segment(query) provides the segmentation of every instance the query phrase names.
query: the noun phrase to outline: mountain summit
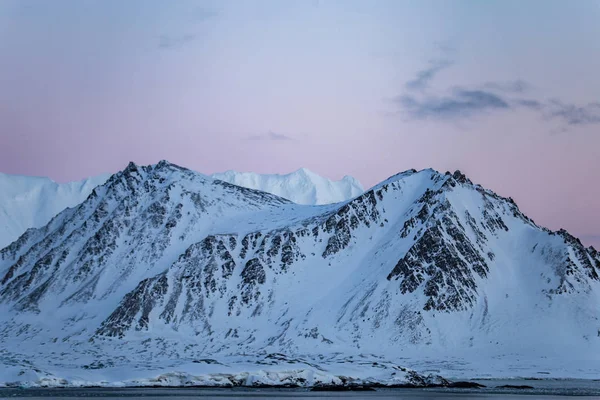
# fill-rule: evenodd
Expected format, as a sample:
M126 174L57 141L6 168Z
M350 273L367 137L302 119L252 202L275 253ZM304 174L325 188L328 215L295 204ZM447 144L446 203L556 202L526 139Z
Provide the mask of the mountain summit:
M340 202L356 197L364 192L362 185L354 177L344 176L340 181L332 181L316 174L305 168L302 168L294 172L287 174L269 174L243 173L231 171L213 174L212 177L237 185L270 193L286 198L298 204L311 205L319 205Z
M138 364L154 370L170 365L179 370L194 360L230 360L243 355L257 365L295 364L310 365L329 371L343 364L359 368L363 359L369 366L399 361L414 369L443 371L454 376L534 376L541 371L556 377L598 373L600 348L600 254L564 231L550 232L522 214L515 203L475 184L460 172L406 171L386 180L349 201L321 206L303 206L267 193L216 180L166 162L150 166L130 165L98 187L77 207L63 211L42 228L30 230L0 252L1 355L12 372L38 370L56 377L57 371L85 371L93 383Z

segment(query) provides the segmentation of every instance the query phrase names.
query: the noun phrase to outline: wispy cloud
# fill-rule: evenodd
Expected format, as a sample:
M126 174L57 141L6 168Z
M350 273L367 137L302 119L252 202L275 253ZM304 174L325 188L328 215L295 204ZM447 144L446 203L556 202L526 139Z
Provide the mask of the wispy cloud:
M170 36L164 35L160 36L159 41L158 47L162 49L168 49L180 47L195 40L197 35L191 34L184 34L186 35L174 36Z
M544 119L560 119L568 126L600 124L600 103L591 103L583 105L568 103L558 100L539 100L531 97L531 85L522 79L500 82L491 81L443 91L438 90L433 84L437 73L455 64L450 58L446 58L430 62L427 67L417 72L414 78L407 81L404 85L404 92L393 99L403 112L412 119L449 120L465 119L501 111L522 109L537 113Z
M186 33L184 34L164 34L159 37L158 47L162 49L169 49L181 47L192 42L198 38L198 35L193 33ZM187 24L196 25L215 18L219 15L217 11L203 8L196 8L189 11L187 15ZM195 30L193 26L188 26L188 30L194 31Z
M217 17L219 14L217 11L203 8L196 8L189 13L190 17L193 22L203 22Z
M253 135L248 137L248 140L260 140L281 141L285 141L294 140L293 138L283 134L271 131L267 132L268 133L257 135Z
M452 66L454 62L449 56L435 61L430 61L427 67L417 72L414 78L404 84L405 92L394 99L404 112L414 119L429 119L446 120L464 118L468 118L493 111L511 109L510 103L503 95L497 92L508 91L518 92L524 91L527 86L525 82L520 80L504 83L489 82L476 88L455 88L442 95L432 88L432 83L439 72ZM442 47L438 44L440 51L448 56L457 53L454 48L446 46Z
M453 62L447 59L440 60L436 60L430 62L428 67L417 72L416 77L405 84L405 88L409 90L423 90L429 87L430 83L440 71L451 66Z
M530 85L525 81L521 79L516 79L516 80L505 82L488 82L483 85L483 87L489 90L497 91L518 93L522 93L530 89Z
M518 98L520 99L516 99L512 100L513 105L516 107L523 107L538 111L539 110L543 110L544 106L544 104L538 100L525 98Z
M560 118L570 125L579 125L596 124L600 123L600 103L590 103L586 105L580 106L573 104L567 104L555 99L550 101L549 101L545 108L548 110L548 118Z
M410 95L405 95L399 96L396 100L413 118L420 119L451 119L469 117L477 114L495 110L509 109L510 105L505 99L491 92L480 90L455 89L449 96L428 96L420 98Z

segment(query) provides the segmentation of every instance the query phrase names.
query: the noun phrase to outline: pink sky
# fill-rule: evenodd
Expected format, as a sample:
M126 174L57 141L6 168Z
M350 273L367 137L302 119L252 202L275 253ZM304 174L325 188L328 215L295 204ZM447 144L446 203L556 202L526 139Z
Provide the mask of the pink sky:
M131 160L145 165L164 159L207 174L228 169L280 174L304 167L335 180L349 173L368 187L397 172L411 168L460 169L474 181L516 200L522 210L537 222L553 229L563 228L600 248L600 78L600 3L594 0L573 2L546 1L458 2L420 1L228 1L35 1L7 0L0 3L0 172L47 176L62 182L121 169Z

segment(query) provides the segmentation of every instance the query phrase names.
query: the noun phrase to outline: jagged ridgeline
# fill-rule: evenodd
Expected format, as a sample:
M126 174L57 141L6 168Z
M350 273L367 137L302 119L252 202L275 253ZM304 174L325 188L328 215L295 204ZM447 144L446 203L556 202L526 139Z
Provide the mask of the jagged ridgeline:
M64 210L41 229L31 229L0 252L0 301L6 309L2 316L2 347L27 341L30 351L48 355L47 342L69 344L62 358L85 352L117 353L125 347L138 350L135 357L192 357L209 354L274 352L316 354L352 350L391 354L430 349L447 354L469 348L503 351L525 351L555 344L568 352L600 349L598 313L600 306L600 254L564 231L550 232L523 215L513 201L474 184L457 170L454 174L412 170L393 176L350 201L322 206L301 206L268 193L238 187L165 162L150 166L130 165L94 190L80 206ZM565 329L556 331L557 318Z

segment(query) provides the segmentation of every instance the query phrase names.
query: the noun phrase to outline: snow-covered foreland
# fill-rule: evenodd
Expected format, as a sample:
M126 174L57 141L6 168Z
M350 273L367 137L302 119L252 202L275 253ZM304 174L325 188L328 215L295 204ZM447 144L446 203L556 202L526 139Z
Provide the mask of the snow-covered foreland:
M305 168L302 168L294 172L287 174L260 174L249 172L242 173L234 171L228 171L211 175L212 178L222 180L240 186L263 191L288 199L297 204L310 205L319 205L335 203L351 199L363 193L364 189L358 180L349 176L344 176L340 181L333 181L318 175Z
M210 385L217 381L228 385L297 384L301 386L353 383L406 384L446 378L533 377L600 378L600 254L564 231L553 232L539 226L521 213L515 203L475 184L458 171L452 174L429 170L404 172L388 179L355 198L340 203L317 206L298 205L274 195L229 184L165 162L150 166L130 165L98 187L78 207L66 209L42 228L31 230L0 252L0 364L0 383L22 385Z
M422 375L392 363L363 356L355 357L334 357L320 360L320 364L302 357L288 358L282 354L275 353L257 356L241 355L217 359L176 360L163 360L153 365L138 365L134 363L121 366L113 366L110 362L105 365L100 361L78 368L52 367L51 371L34 368L26 369L17 365L7 365L2 375L4 382L0 383L0 387L89 387L93 386L108 387L143 387L148 386L179 387L317 387L402 386L414 387L435 386L448 386L453 384L437 374Z
M93 189L107 180L110 175L103 175L76 182L60 184L47 178L13 175L0 173L0 248L5 247L20 236L29 228L36 228L44 226L58 213L68 207L76 206L86 199Z

